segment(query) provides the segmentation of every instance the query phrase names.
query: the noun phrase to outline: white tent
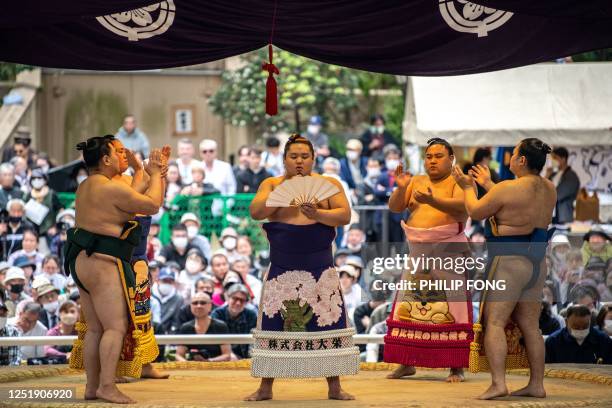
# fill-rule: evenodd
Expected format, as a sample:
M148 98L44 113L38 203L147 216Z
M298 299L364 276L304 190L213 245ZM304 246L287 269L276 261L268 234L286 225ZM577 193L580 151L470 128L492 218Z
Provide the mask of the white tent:
M612 145L612 63L573 63L563 64L548 63L482 74L446 77L410 77L403 136L405 141L422 145L431 137L443 137L456 146L511 146L524 137L537 137L553 145L575 146Z

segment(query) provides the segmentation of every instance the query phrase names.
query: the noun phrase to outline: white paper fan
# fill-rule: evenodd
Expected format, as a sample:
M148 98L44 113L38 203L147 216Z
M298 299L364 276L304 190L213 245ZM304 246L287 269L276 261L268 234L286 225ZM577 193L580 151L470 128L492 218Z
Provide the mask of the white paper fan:
M297 176L285 181L275 188L270 194L266 202L266 206L271 207L283 207L298 206L305 203L310 203L314 204L324 200L332 196L340 191L338 187L331 182L322 177L305 176L305 177Z

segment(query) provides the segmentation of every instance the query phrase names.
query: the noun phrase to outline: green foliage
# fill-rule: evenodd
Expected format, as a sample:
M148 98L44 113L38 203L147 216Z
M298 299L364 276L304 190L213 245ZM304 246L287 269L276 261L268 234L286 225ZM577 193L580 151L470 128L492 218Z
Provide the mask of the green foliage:
M32 69L33 67L28 65L0 62L0 81L11 81L15 80L17 74L22 71Z

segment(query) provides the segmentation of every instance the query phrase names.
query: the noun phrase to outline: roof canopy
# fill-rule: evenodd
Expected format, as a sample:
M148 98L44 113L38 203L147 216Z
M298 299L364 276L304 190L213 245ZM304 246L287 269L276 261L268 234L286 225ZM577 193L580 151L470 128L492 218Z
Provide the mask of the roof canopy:
M158 2L135 0L66 0L62 1L22 0L5 4L0 15L0 60L48 67L102 70L141 70L190 65L216 60L261 48L269 42L288 51L325 62L376 72L410 75L458 75L503 69L541 62L584 51L612 47L612 2L608 0L575 1L571 0L480 0L478 5L465 0L309 0L242 0L238 1L216 0L203 1L169 0Z

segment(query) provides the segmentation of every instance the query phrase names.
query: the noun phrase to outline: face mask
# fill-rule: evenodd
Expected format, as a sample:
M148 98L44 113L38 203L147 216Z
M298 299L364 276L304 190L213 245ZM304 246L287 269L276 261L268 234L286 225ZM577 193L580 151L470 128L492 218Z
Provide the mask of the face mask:
M60 316L60 321L65 324L68 325L73 325L76 323L77 319L76 315L72 314L64 314Z
M165 283L159 283L158 285L158 289L159 293L163 296L166 296L170 294L174 288L175 287L171 284Z
M394 171L396 169L399 164L399 160L395 159L390 159L385 161L386 168L390 171Z
M612 319L606 319L604 324L604 328L607 333L610 334L612 333Z
M186 237L179 237L175 238L172 238L172 242L174 246L178 249L183 249L187 247L188 243L188 238Z
M312 135L316 135L319 133L320 129L320 127L316 125L308 125L307 130L308 133Z
M57 311L59 304L59 302L57 301L52 301L54 302L50 302L43 305L43 307L46 311L50 313L54 313Z
M359 153L351 150L346 152L346 155L349 160L354 161L359 157Z
M202 263L196 260L189 259L186 261L185 268L188 273L194 274L200 272L202 268Z
M49 166L44 166L40 167L40 168L45 174L48 173L49 169Z
M367 174L368 178L377 178L380 176L381 172L382 171L378 168L372 168L367 170Z
M46 183L44 179L36 178L35 178L31 180L31 184L34 189L38 190L42 189L45 185Z
M589 334L590 329L578 330L574 329L570 329L570 331L571 335L575 338L577 342L581 345Z
M379 135L380 134L384 133L385 127L383 126L380 126L376 127L376 131Z
M87 176L85 175L80 175L76 177L76 180L78 184L80 184L87 179Z
M9 222L15 224L20 223L22 221L22 217L9 217Z
M198 233L199 232L199 228L196 226L189 226L191 227L187 227L187 234L189 239L193 239Z
M233 250L236 248L237 240L235 237L226 237L223 241L223 247L228 250Z
M24 284L12 284L10 289L11 293L18 294L22 293L24 288Z
M3 329L6 325L7 321L7 317L0 317L0 329Z

